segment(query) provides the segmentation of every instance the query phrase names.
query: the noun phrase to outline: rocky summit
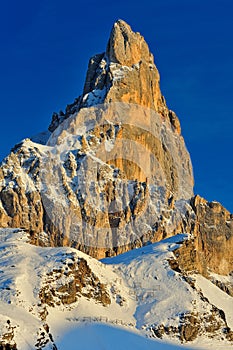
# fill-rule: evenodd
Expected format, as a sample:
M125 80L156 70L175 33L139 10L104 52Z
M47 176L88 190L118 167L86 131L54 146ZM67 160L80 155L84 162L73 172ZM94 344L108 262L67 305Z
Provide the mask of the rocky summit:
M94 56L90 59L82 94L72 103L67 105L64 111L54 113L45 138L40 135L26 139L15 146L0 165L0 224L2 234L11 228L11 243L14 233L25 232L30 245L40 247L37 254L42 254L42 248L65 247L74 248L96 259L116 256L131 250L185 234L187 239L178 240L168 259L170 272L178 274L191 289L197 290L190 276L196 274L204 276L230 297L233 293L232 275L233 267L233 216L219 202L209 202L192 192L194 183L191 160L183 139L179 119L168 107L160 89L160 75L145 39L138 33L133 32L130 25L119 19L113 26L105 52ZM87 263L87 257L77 258L72 250L66 250L72 256L62 260L62 266L46 271L46 277L40 284L36 314L43 322L48 315L47 306L54 307L74 303L83 296L100 303L106 308L110 304L113 292L93 274ZM174 328L168 324L143 321L141 325L153 336L162 337L176 334L181 341L193 340L197 337L205 318L211 334L210 317L220 326L211 333L221 330L229 342L233 337L225 317L216 306L211 313L212 306L206 306L207 314L200 310L201 316L194 309L179 315L179 321ZM48 328L44 337L55 347ZM56 282L65 272L65 264L68 271L59 287ZM114 299L114 303L124 303L119 296ZM41 317L39 309L45 310ZM208 301L200 299L203 305ZM4 326L10 329L9 322Z
M97 55L90 59L83 94L72 104L67 106L64 113L54 114L49 129L51 134L45 146L39 145L28 139L16 146L1 167L4 184L1 190L1 227L20 227L29 231L33 241L37 244L46 244L40 240L40 233L45 231L49 245L70 245L98 258L115 255L142 245L149 241L153 242L181 231L191 224L185 219L187 210L192 210L188 201L193 195L193 178L191 161L183 140L178 119L174 112L169 110L161 93L159 83L159 74L147 44L141 35L132 31L127 23L119 21L114 24L105 53ZM62 202L56 199L63 198Z

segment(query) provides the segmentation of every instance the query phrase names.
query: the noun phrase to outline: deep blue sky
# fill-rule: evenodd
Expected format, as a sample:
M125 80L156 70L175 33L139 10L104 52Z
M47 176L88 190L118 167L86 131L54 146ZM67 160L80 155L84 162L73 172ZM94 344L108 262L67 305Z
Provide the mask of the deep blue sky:
M161 75L161 87L170 108L174 110L180 118L184 137L192 159L195 177L195 191L209 200L219 200L233 213L233 159L232 148L233 112L233 0L152 0L134 1L128 0L108 1L42 0L38 1L20 0L1 1L0 8L0 76L1 138L0 159L7 155L14 144L24 138L45 130L50 122L52 112L62 109L82 92L89 56L104 51L113 22L119 18L123 19L129 23L135 31L139 31L146 39L155 57L155 61Z

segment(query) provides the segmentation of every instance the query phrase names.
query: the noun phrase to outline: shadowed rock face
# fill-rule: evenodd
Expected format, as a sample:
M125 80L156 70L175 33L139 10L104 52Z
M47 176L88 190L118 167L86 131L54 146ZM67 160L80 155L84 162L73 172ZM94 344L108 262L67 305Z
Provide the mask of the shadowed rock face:
M2 164L0 170L0 227L20 227L29 231L33 242L38 245L71 245L97 258L115 255L137 247L150 241L154 242L177 233L184 232L192 233L194 238L176 252L179 265L184 270L197 270L204 274L209 270L226 274L232 271L232 217L220 204L207 202L199 197L193 199L193 178L191 161L183 140L179 121L175 113L169 110L160 90L160 77L147 44L139 33L134 33L128 24L120 20L114 24L105 53L96 55L90 59L83 92L64 112L54 114L49 129L52 133L47 146L41 146L27 140L16 146Z

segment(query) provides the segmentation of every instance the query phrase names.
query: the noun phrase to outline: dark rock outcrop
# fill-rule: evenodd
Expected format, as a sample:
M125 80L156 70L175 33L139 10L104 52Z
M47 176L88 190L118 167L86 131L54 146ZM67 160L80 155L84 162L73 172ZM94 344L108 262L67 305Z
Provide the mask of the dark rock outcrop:
M51 271L47 276L47 280L44 281L44 285L39 292L39 297L42 304L54 307L61 304L68 305L76 302L81 295L89 299L91 299L105 306L110 305L111 300L105 287L91 270L86 261L87 260L80 258L77 262L74 255L69 256L66 256L63 262L64 267Z

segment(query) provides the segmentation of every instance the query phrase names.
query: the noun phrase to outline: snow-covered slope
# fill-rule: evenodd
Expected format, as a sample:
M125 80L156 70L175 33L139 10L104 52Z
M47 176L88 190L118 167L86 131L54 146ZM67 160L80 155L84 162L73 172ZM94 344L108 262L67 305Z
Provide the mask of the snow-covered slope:
M16 342L18 348L24 350L29 349L37 343L39 348L47 340L52 344L52 337L48 327L49 319L56 329L64 328L67 320L69 324L83 320L83 317L101 317L100 321L108 321L112 323L123 321L126 326L134 326L134 316L128 310L134 309L134 301L129 298L128 290L121 282L111 267L107 267L96 260L72 248L43 248L34 246L27 243L27 237L23 231L5 229L1 230L0 259L0 285L1 289L0 312L0 327L4 340L5 334L12 334L12 343ZM38 340L40 337L45 338L39 344ZM40 336L44 332L44 337Z
M130 331L122 327L113 327L112 325L100 324L82 324L73 328L63 335L60 339L58 337L57 343L58 349L63 350L76 349L76 345L83 350L103 350L107 349L116 350L122 350L126 349L133 350L169 350L188 349L187 347L174 345L170 343L166 343L144 338L136 332ZM88 334L88 340L86 339Z
M146 339L143 335L153 338L160 337L178 344L191 340L191 347L198 346L207 349L214 345L215 349L229 349L233 346L226 338L227 329L224 312L228 326L232 326L232 298L228 296L219 301L225 294L209 282L198 275L186 277L170 268L169 260L174 259L173 251L185 240L189 239L188 235L178 235L158 243L134 250L116 257L105 259L101 262L75 249L63 247L59 248L37 247L29 244L26 233L16 229L0 229L0 344L17 344L17 349L75 349L75 342L84 349L122 349L126 347L136 349L177 349L172 344ZM210 303L222 308L222 313Z
M192 238L187 235L180 234L140 249L129 252L111 259L105 259L104 262L117 267L119 272L128 283L128 285L135 294L137 305L134 315L137 322L137 328L141 329L143 333L150 336L155 336L176 341L192 341L193 346L203 346L211 349L214 337L215 349L227 348L227 341L222 342L226 330L225 317L228 326L232 329L233 305L233 301L232 297L223 292L209 281L199 274L188 275L171 269L169 262L174 262L174 256L173 252L184 240ZM229 348L233 345L229 343Z

